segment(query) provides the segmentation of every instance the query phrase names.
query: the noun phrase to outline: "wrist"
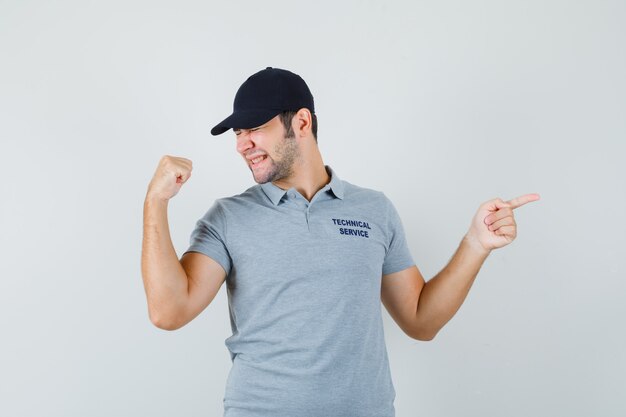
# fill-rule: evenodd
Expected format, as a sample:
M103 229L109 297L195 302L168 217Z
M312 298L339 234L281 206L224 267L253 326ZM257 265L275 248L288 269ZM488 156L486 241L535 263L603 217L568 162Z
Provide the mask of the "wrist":
M491 249L485 248L476 237L468 233L463 237L462 244L466 246L469 250L479 255L486 257L491 253Z
M148 193L145 198L144 203L144 205L157 206L167 206L169 201L170 200L154 195L155 194L150 194Z

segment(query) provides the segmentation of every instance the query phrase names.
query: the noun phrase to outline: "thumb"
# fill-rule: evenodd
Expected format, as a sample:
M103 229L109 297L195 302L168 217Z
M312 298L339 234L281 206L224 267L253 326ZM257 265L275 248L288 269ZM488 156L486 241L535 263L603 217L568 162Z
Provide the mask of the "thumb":
M511 205L500 198L495 198L484 203L483 208L483 209L487 211L483 219L483 223L487 224L486 217L487 219L488 214L495 212L501 208L510 207Z
M494 200L495 208L498 209L509 207L511 207L511 204L506 202L499 198L498 198Z
M498 209L511 206L510 205L510 204L505 202L500 198L495 198L484 203L483 208L491 212L497 211Z

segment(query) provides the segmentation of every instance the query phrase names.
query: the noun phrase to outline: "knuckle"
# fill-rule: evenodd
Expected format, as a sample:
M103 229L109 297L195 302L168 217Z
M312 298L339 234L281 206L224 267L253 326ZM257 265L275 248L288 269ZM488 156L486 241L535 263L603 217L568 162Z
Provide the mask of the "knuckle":
M162 165L167 166L171 165L172 163L172 157L168 155L165 155L161 160Z

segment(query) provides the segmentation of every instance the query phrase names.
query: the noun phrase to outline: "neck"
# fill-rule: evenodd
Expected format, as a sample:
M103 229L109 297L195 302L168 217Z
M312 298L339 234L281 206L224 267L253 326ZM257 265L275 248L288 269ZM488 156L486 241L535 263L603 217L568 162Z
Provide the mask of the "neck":
M308 153L308 158L299 158L294 161L293 172L291 176L272 182L281 189L287 190L293 187L305 198L310 201L318 191L330 182L330 176L326 170L324 163L319 152L316 148L313 152Z

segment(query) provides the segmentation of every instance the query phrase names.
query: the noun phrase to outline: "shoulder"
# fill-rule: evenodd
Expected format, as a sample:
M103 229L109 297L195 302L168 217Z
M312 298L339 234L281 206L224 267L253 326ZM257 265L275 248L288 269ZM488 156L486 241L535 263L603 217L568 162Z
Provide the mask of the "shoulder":
M383 191L354 184L347 181L343 180L344 188L344 199L351 202L358 201L364 202L373 205L384 207L386 208L390 201Z
M263 198L263 193L261 187L257 184L250 187L241 193L235 195L222 197L215 199L213 204L217 209L223 213L226 212L235 212L239 210L248 208L252 205L259 204Z

